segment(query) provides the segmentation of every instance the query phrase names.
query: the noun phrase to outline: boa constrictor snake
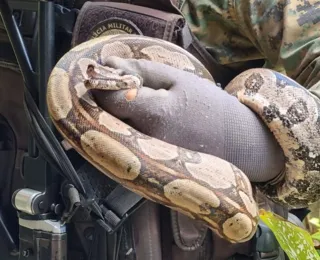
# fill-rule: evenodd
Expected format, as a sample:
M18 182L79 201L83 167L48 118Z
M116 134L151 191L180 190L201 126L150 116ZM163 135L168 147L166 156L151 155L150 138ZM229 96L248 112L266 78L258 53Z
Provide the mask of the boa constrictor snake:
M54 68L48 81L47 100L49 111L54 124L61 134L79 154L105 174L130 190L146 198L166 206L203 222L220 236L234 243L247 241L253 236L257 228L258 210L249 180L243 172L230 163L214 156L185 149L142 134L101 109L90 92L91 89L112 90L139 88L143 83L139 75L129 74L117 69L104 66L105 60L111 56L117 56L122 58L145 59L163 63L195 74L213 81L209 73L199 61L185 50L171 43L162 40L136 35L116 35L87 41L73 48L60 59ZM295 82L280 74L266 69L254 69L244 72L231 81L225 89L258 114L271 130L284 151L286 163L281 180L275 185L260 185L260 189L270 198L277 202L294 207L303 207L319 199L320 193L319 187L320 179L319 174L320 164L319 102L316 97Z

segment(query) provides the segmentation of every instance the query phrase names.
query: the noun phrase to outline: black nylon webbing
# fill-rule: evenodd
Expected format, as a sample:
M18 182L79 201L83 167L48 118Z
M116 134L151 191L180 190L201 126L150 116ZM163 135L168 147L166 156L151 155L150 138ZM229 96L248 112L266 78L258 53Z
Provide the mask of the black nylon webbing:
M108 196L105 200L104 204L108 206L109 209L113 211L120 217L122 217L143 199L142 197L132 192L120 185L118 185Z
M16 58L10 43L6 43L2 42L1 44L0 42L0 54L1 60L12 63L15 62L16 62Z

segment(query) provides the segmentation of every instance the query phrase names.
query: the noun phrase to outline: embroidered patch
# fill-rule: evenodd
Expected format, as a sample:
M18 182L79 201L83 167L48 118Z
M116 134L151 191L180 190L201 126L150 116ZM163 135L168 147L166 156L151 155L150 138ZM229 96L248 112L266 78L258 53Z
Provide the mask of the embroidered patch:
M88 38L88 40L100 37L101 36L106 36L120 34L134 34L143 35L143 34L139 28L132 22L128 20L120 18L110 18L99 23L92 28L90 34Z

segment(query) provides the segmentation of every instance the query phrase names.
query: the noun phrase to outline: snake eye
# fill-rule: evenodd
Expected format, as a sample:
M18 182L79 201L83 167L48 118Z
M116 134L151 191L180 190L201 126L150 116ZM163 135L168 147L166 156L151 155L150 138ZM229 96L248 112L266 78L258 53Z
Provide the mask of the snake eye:
M94 65L90 64L89 66L88 64L87 71L86 72L89 77L95 76L94 75L95 73L94 68L95 70Z

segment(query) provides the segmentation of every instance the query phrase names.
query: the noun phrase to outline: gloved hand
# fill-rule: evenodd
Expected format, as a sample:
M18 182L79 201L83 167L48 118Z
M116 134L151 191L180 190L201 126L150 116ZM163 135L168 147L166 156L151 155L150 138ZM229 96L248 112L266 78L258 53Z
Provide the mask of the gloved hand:
M123 59L115 57L110 57L105 65L139 74L143 79L144 83L142 88L135 90L110 91L96 90L92 91L97 103L105 110L145 134L185 148L214 155L232 163L243 171L252 182L264 182L277 176L284 166L284 157L281 149L270 131L258 117L251 110L207 79L203 79L191 73L180 70L164 64L143 60Z

